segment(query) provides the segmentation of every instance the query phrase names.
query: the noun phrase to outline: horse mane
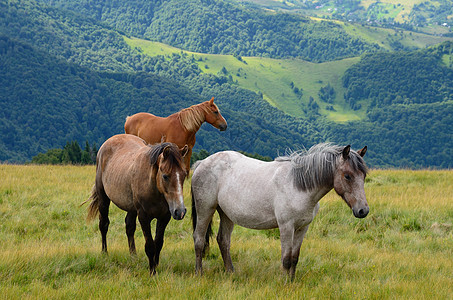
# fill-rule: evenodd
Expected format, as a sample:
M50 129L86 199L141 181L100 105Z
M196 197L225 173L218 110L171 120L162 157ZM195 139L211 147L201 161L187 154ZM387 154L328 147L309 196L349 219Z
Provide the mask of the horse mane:
M205 102L199 104L193 105L187 108L185 108L178 112L178 115L181 123L186 130L190 132L197 131L205 120L205 115L208 111L208 107L206 106Z
M183 160L179 149L175 144L169 142L165 142L163 143L151 145L149 146L150 148L148 153L150 158L150 164L154 167L157 163L159 155L163 152L165 148L169 147L169 155L167 156L167 160L169 160L171 166L175 165L184 166ZM185 169L184 167L181 168Z
M338 160L341 157L344 146L333 145L330 143L320 143L322 144L315 145L308 150L294 151L289 151L288 155L276 158L276 161L290 161L292 166L291 172L293 177L294 183L300 189L305 191L314 189L318 187L333 185L333 179L335 170L337 166ZM351 150L349 154L349 160L354 171L360 171L365 174L367 174L368 170L362 157L355 151Z

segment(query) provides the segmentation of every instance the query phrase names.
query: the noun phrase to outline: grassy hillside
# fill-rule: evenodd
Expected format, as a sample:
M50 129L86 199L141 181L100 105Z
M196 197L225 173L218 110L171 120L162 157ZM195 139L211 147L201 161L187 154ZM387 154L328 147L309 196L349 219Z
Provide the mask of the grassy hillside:
M364 118L367 107L367 102L362 103L361 109L354 111L344 100L343 95L346 91L342 84L342 76L347 69L359 61L359 57L344 59L321 63L314 63L298 59L275 59L259 57L247 57L198 53L183 50L161 43L135 38L125 38L126 43L148 56L167 55L184 52L194 56L201 70L206 73L224 76L228 76L232 82L236 83L241 87L263 95L263 99L275 107L292 116L299 117L306 117L309 110L310 96L319 104L319 113L336 122L343 122L359 120ZM453 40L453 38L442 37L400 30L381 28L374 28L346 23L339 21L333 21L343 27L347 33L370 43L378 43L385 49L391 51L397 48L404 48L419 49L448 40ZM333 104L321 101L318 94L321 88L328 84L334 88L336 95ZM300 90L300 94L294 91L294 87ZM449 58L445 57L443 62L449 62ZM325 109L332 104L333 109Z
M325 86L329 83L335 90L338 95L343 95L344 91L341 80L342 74L352 65L358 62L360 58L354 58L322 63L313 63L297 59L274 59L258 57L241 57L229 55L220 55L196 53L186 51L160 43L134 38L125 37L125 41L133 48L138 48L140 52L151 56L164 55L184 52L194 56L202 72L218 75L231 76L231 80L243 88L262 94L264 99L274 106L290 115L298 117L305 117L310 96L314 98L321 106L320 113L337 122L342 122L361 119L364 115L366 107L359 111L352 111L340 96L337 100L333 106L336 111L328 111L319 99L318 93L320 88ZM302 93L295 93L290 84L302 90ZM227 72L221 72L223 67Z
M372 170L366 181L365 188L371 211L366 219L355 219L350 210L336 194L331 192L321 202L321 208L302 245L298 269L294 283L286 283L280 264L280 244L277 231L255 231L236 227L233 233L231 253L236 269L235 274L225 274L219 250L214 240L209 258L205 262L205 274L201 278L194 274L194 255L190 217L180 221L171 220L166 233L157 276L150 278L141 230L136 231L137 257L130 257L124 227L124 213L112 205L110 213L109 254L102 256L100 236L96 223L85 223L86 208L78 205L89 196L95 173L94 166L85 167L65 166L22 166L0 165L0 217L0 288L4 299L112 298L121 299L145 298L164 299L175 297L187 299L204 298L230 299L259 298L303 298L446 299L452 295L453 243L452 219L453 215L453 171ZM189 184L188 180L184 188L186 206L190 205ZM217 214L213 231L217 231Z
M452 41L453 37L444 37L446 36L428 34L420 32L415 32L397 28L383 28L367 26L363 26L359 24L339 21L334 21L342 25L346 32L351 35L362 39L368 42L374 42L379 44L382 48L390 51L402 49L420 49L446 41Z

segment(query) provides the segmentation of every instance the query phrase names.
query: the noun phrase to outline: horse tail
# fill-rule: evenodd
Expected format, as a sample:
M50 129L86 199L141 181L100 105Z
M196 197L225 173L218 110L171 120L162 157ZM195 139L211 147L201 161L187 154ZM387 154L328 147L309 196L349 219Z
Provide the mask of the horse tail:
M127 116L125 120L124 129L126 134L130 133L131 129L128 127L130 127L130 123L129 118L130 120L130 116Z
M205 257L209 251L210 241L210 239L213 233L212 228L212 218L208 225L207 231L205 237L205 242L202 253L202 257ZM197 213L196 209L195 200L193 192L193 188L191 186L192 206L192 219L193 231L195 231L197 223Z
M91 200L90 206L89 206L88 210L87 221L90 221L94 219L99 213L99 209L100 201L99 196L96 190L96 185L93 185L91 195L82 205L87 202Z

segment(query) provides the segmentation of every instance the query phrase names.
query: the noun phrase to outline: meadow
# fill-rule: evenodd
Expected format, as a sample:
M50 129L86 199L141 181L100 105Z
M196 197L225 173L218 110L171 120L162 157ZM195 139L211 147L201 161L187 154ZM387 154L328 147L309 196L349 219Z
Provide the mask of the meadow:
M0 165L0 299L62 299L73 298L108 299L178 298L185 299L259 299L272 298L290 299L313 298L352 299L358 298L377 299L451 299L453 292L453 171L372 170L366 180L365 188L371 211L366 219L356 219L345 203L333 191L321 200L321 208L305 238L294 282L288 282L280 264L280 246L277 230L255 231L236 226L233 233L231 251L236 270L233 274L226 274L216 242L212 241L211 251L204 263L204 276L196 276L194 270L194 255L190 217L190 179L185 182L185 199L189 212L183 221L172 220L167 228L160 264L154 277L149 277L148 262L143 249L144 241L139 225L136 233L137 257L129 256L124 224L125 213L112 205L110 210L109 255L101 255L101 241L96 222L86 223L86 206L79 206L88 197L94 180L95 166L68 166ZM218 223L215 218L214 232Z

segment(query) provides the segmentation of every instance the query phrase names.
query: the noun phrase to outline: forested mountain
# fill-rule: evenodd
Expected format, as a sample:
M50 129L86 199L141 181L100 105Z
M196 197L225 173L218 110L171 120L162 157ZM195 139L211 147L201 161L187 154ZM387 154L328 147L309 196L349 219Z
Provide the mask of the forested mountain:
M229 125L228 130L221 133L209 125L203 125L197 136L197 150L204 149L210 152L226 149L233 149L275 157L289 148L296 149L325 141L352 145L355 149L368 144L367 162L372 166L393 167L453 167L453 109L451 83L451 44L446 44L416 52L377 53L364 55L358 64L352 66L343 77L346 98L352 106L363 103L368 109L367 117L361 121L343 124L329 122L320 116L313 107L304 118L295 118L285 114L270 105L258 94L241 88L230 78L220 73L216 75L203 72L195 57L184 52L151 57L125 44L122 34L143 30L143 36L158 27L184 45L196 45L208 48L221 45L205 40L194 32L196 28L209 28L209 23L202 23L203 18L181 18L183 3L194 9L192 17L207 8L213 12L212 19L233 22L243 14L257 24L277 22L266 31L270 43L259 46L268 52L254 55L294 55L268 51L284 44L298 53L306 51L291 45L292 41L283 39L283 44L272 38L292 33L291 26L299 26L309 40L320 44L311 60L322 60L360 54L367 50L376 50L372 43L357 44L331 23L313 22L301 17L267 13L246 9L219 1L87 1L72 12L73 1L53 0L55 7L31 0L18 0L0 4L0 161L23 162L40 152L63 146L72 140L100 144L111 135L123 132L124 117L138 111L147 111L164 116L214 96ZM226 52L233 51L238 59L242 59L237 50L258 51L259 43L250 43L235 36L249 32L240 27L229 32L240 45L225 43ZM183 21L188 22L183 31L164 31L165 26L175 26ZM218 8L235 11L235 18L225 14L215 19ZM329 39L330 33L346 41L339 46ZM228 25L225 30L210 37L225 40L224 32L228 32ZM167 12L175 14L175 24L170 24L174 18L164 18ZM186 34L191 28L193 22L199 22L191 34ZM326 94L342 97L330 88ZM322 26L324 33L318 32L315 26ZM92 7L99 7L96 14ZM314 99L312 106L318 105Z
M453 51L453 43L447 42L440 47L424 50L409 52L383 53L369 54L363 57L360 62L348 69L343 76L343 84L346 89L345 98L352 108L357 107L362 99L370 103L368 109L396 104L416 104L440 102L453 100L453 70L451 66L451 61L448 62L449 66L445 65L442 60L442 55L450 56Z
M57 59L43 52L37 51L29 45L16 41L4 36L0 36L0 63L2 71L0 75L0 133L0 160L23 161L38 153L53 147L63 145L68 141L74 140L95 142L99 145L109 136L123 131L122 125L128 113L159 108L159 113L168 114L178 110L187 103L194 103L197 95L172 80L151 74L137 73L98 73L86 68Z
M136 112L149 111L161 116L166 116L183 108L206 100L208 95L215 95L219 99L231 100L224 105L219 104L230 125L227 132L221 133L209 125L204 125L197 135L197 147L206 149L211 152L226 149L234 149L276 156L275 142L281 150L296 144L311 144L311 138L304 138L312 130L305 128L306 133L300 134L292 131L306 123L297 120L290 125L292 119L265 105L256 94L236 88L214 77L201 78L195 79L190 90L169 77L154 75L147 73L115 73L97 72L47 56L25 44L17 42L3 36L0 40L0 64L5 71L0 75L0 102L1 108L0 161L23 161L40 152L61 145L70 140L97 142L98 146L111 135L122 133L125 117ZM153 65L160 66L162 73L177 75L176 69L187 75L192 66L189 58L179 57L180 63L172 67L162 58L158 58ZM242 106L240 111L231 111L236 106ZM261 120L263 115L270 115L269 120ZM320 135L310 134L315 137Z
M258 9L239 7L230 1L210 0L201 0L133 1L101 0L95 1L42 0L53 5L70 9L104 22L117 29L137 37L141 37L161 42L192 51L217 54L234 54L244 56L261 56L277 58L290 57L296 57L311 61L324 61L359 55L366 51L371 52L381 49L378 45L349 35L340 25L331 22L315 21L296 15L266 12Z

